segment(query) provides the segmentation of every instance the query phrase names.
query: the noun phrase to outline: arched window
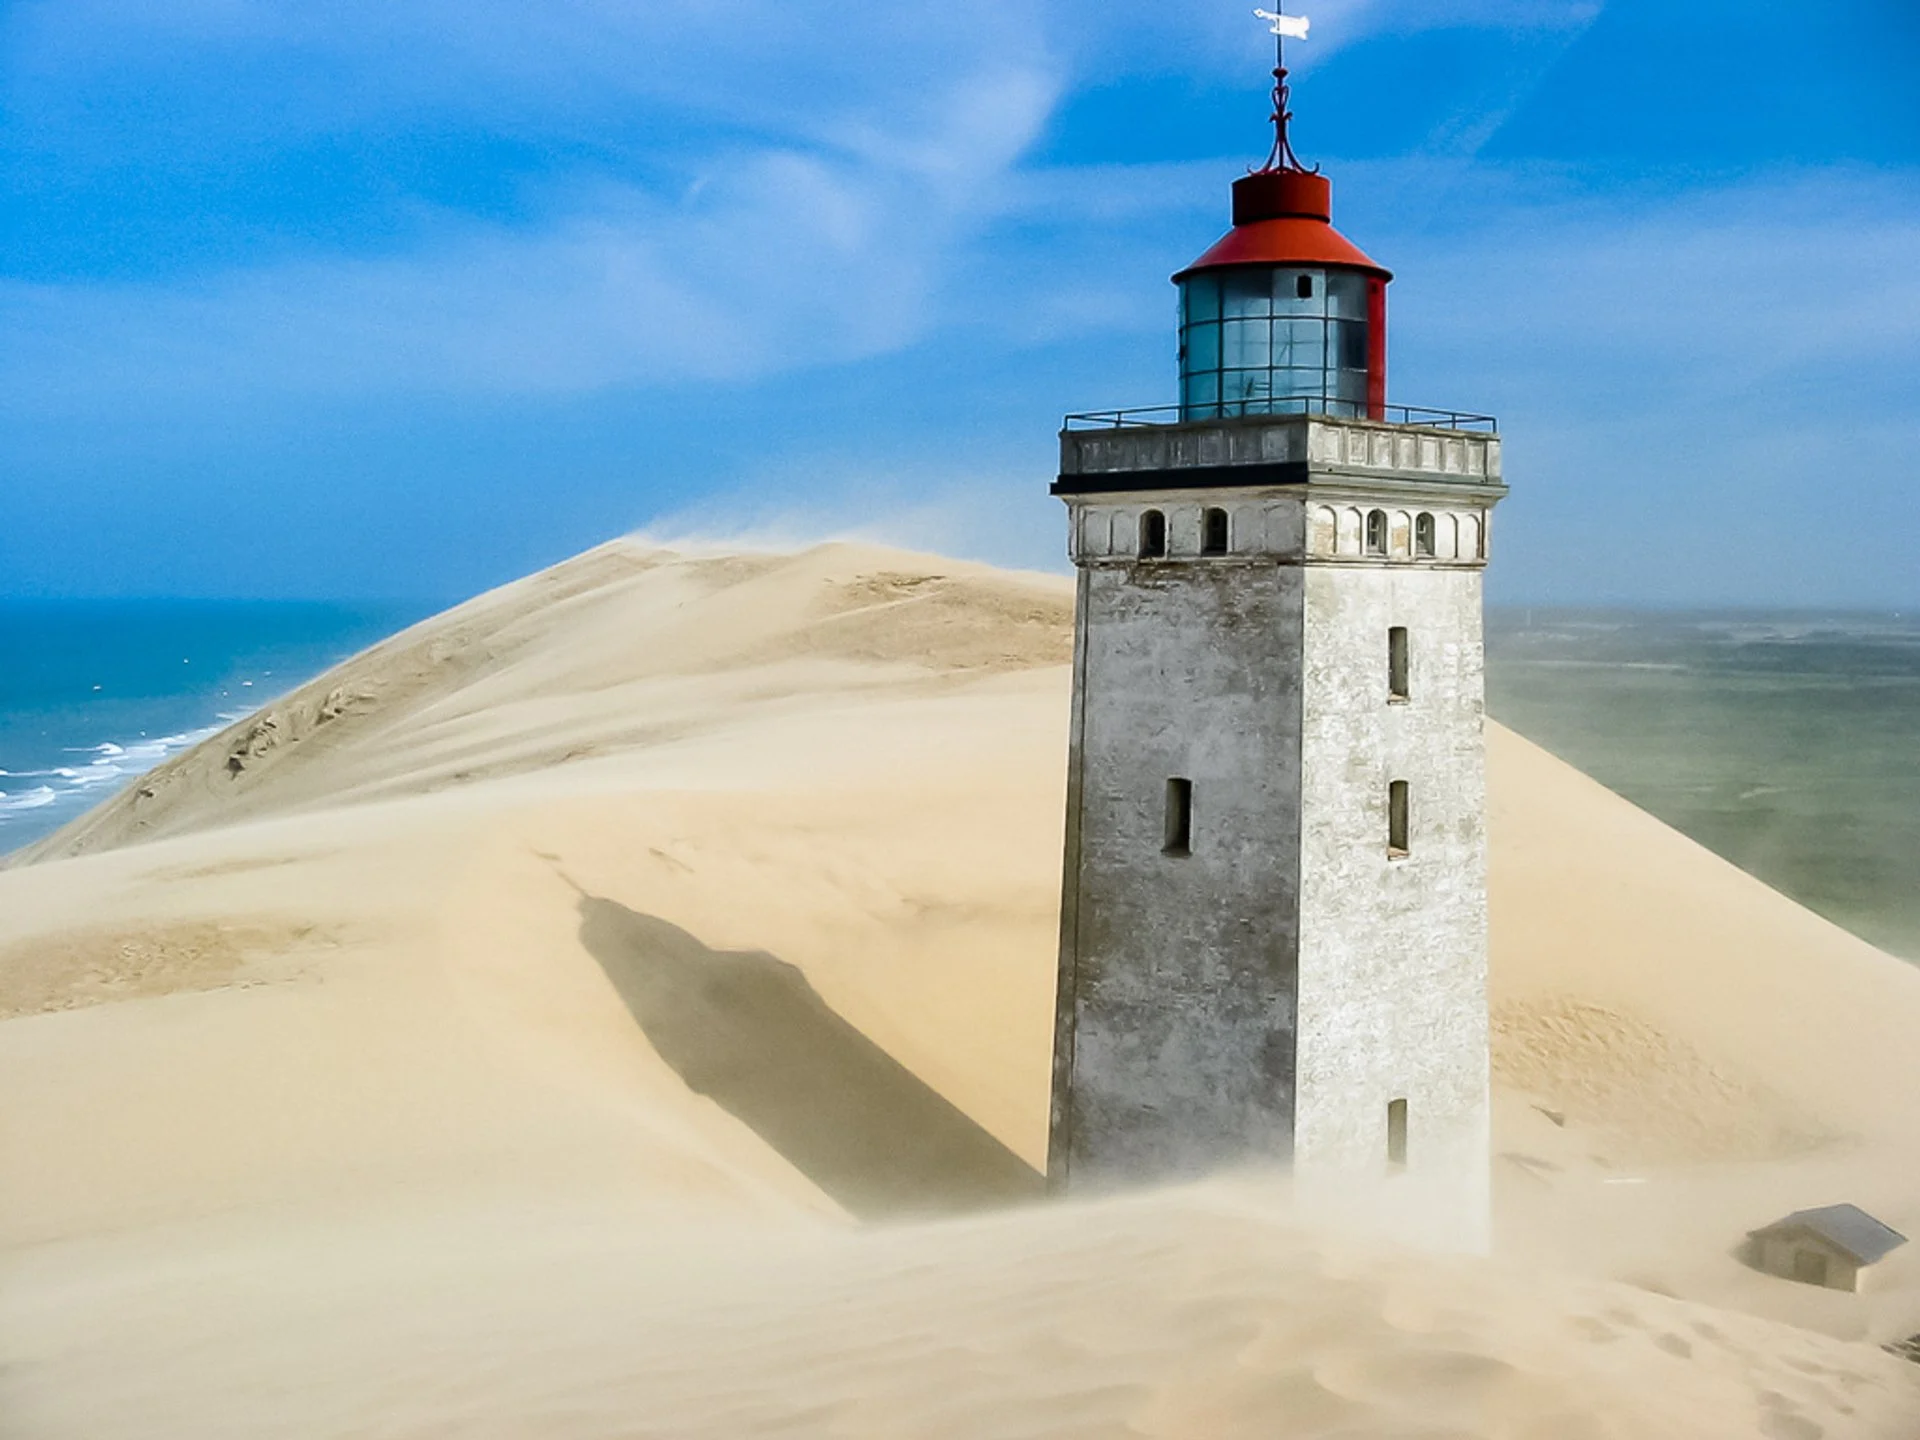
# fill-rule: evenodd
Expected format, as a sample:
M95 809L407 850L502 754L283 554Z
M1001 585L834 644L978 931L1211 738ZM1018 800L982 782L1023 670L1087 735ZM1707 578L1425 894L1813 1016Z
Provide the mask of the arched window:
M1205 556L1222 556L1228 554L1229 542L1229 518L1226 510L1219 508L1207 508L1203 514L1201 554Z
M1436 524L1434 516L1429 513L1421 513L1415 518L1414 533L1414 547L1416 556L1430 558L1436 555Z
M1388 547L1388 516L1383 510L1373 510L1368 513L1366 519L1365 543L1366 553L1374 555L1386 555Z
M1167 530L1165 515L1157 510L1148 510L1141 516L1139 555L1141 559L1164 558L1167 553Z
M1330 555L1334 553L1337 545L1337 523L1334 511L1330 507L1317 506L1310 512L1309 533L1309 547L1312 553L1318 555Z

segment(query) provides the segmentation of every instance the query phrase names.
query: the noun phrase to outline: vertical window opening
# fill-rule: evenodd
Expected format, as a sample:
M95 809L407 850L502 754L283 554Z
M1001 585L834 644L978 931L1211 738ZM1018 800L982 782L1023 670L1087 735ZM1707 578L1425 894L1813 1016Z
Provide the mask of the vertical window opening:
M1149 510L1144 513L1141 520L1139 554L1142 559L1164 558L1167 552L1166 520L1164 514L1156 510Z
M1375 555L1386 555L1388 547L1388 521L1386 513L1382 510L1369 511L1366 520L1365 540L1367 553Z
M1414 530L1415 552L1417 556L1432 558L1436 552L1436 526L1435 517L1430 513L1421 513L1416 517Z
M1404 1097L1389 1101L1387 1119L1387 1158L1390 1165L1398 1167L1407 1165L1407 1154L1408 1102Z
M1388 852L1390 857L1399 858L1409 854L1408 838L1409 832L1409 783L1403 780L1391 782L1389 792L1389 823Z
M1406 702L1409 698L1409 648L1408 629L1404 627L1391 627L1388 632L1389 688L1389 702Z
M1204 511L1201 553L1207 556L1221 556L1227 554L1229 546L1229 516L1223 508L1209 508Z
M1311 276L1302 274L1297 278L1296 287L1296 296L1300 299L1311 299L1313 295L1313 281Z
M1166 790L1166 808L1163 853L1174 856L1185 856L1191 854L1192 814L1192 780L1183 778L1168 779Z

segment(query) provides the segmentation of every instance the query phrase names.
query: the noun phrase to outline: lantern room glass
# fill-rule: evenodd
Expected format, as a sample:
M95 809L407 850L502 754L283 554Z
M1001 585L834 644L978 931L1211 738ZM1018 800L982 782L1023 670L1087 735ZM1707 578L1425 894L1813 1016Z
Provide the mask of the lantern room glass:
M1335 270L1250 266L1196 273L1181 283L1181 398L1183 419L1195 420L1244 415L1318 413L1363 418L1367 413L1369 340L1367 280L1365 274Z

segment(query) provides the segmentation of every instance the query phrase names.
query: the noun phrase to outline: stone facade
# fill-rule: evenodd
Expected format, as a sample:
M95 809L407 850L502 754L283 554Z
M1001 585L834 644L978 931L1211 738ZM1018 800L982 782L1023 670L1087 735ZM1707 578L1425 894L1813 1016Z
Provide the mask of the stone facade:
M1291 1161L1299 1174L1422 1173L1442 1179L1469 1232L1484 1214L1488 1091L1481 590L1491 508L1501 495L1498 437L1309 416L1064 434L1061 478L1079 584L1051 1175L1072 1188L1193 1175L1241 1160ZM1187 806L1185 844L1169 846L1175 807ZM1405 629L1403 675L1391 667L1394 629ZM1405 825L1394 834L1396 781Z

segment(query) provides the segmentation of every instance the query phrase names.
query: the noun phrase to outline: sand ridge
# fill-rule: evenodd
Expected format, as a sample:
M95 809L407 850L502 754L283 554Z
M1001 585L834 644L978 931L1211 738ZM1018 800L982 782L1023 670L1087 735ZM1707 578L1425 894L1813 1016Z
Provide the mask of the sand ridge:
M0 1415L23 1437L286 1435L1890 1435L1920 1426L1920 1371L1873 1346L1920 1330L1920 1264L1898 1251L1867 1296L1842 1296L1753 1275L1730 1253L1744 1230L1796 1206L1850 1199L1920 1235L1920 1133L1903 1100L1920 1084L1920 977L1761 887L1517 737L1491 727L1498 1256L1443 1261L1297 1225L1275 1183L1251 1177L1095 1205L1029 1204L1044 1156L1072 600L1069 582L858 545L783 554L680 553L621 541L420 624L180 758L0 876Z
M862 554L858 547L834 546L804 556L726 555L689 560L620 540L416 625L155 769L123 794L12 860L14 864L93 851L340 797L345 774L362 794L403 795L534 771L674 739L732 706L853 679L842 665L859 667L865 686L943 675L974 676L1063 664L1070 656L1071 588L1051 577L997 575L965 562L942 562L938 572L899 572L842 563ZM723 697L701 695L692 715L660 697L680 680L718 673L737 679ZM654 624L634 633L621 622L634 609L649 613ZM574 702L565 710L539 701L558 690ZM899 667L915 674L873 675L874 667Z

